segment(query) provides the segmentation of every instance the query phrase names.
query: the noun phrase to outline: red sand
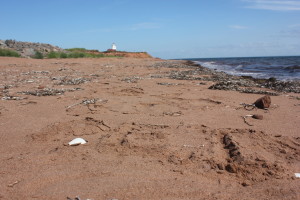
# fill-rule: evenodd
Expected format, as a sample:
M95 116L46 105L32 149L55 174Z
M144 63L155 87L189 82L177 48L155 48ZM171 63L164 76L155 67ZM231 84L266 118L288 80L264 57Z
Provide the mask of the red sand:
M154 68L149 66L163 61L156 59L113 58L93 59L49 59L39 60L16 58L0 58L0 98L7 95L27 98L20 100L0 100L0 153L0 199L65 199L79 196L83 199L105 200L115 198L120 200L131 199L250 199L300 199L300 179L294 178L294 173L300 172L300 107L299 94L287 94L271 97L272 103L270 111L260 110L247 111L241 107L239 103L252 103L262 95L246 94L230 91L218 91L206 89L214 83L208 81L206 85L198 85L199 81L177 80L165 78L153 78L178 69L164 68ZM44 88L80 88L85 89L54 96L34 96L17 93L24 91L34 91ZM78 85L57 85L60 77L73 78L85 78L91 81ZM77 136L88 140L87 144L71 147L66 144ZM245 124L242 115L257 114L263 115L263 120L246 118L252 126ZM85 105L82 101L89 99L98 99L97 103ZM168 85L160 85L156 83L171 83Z

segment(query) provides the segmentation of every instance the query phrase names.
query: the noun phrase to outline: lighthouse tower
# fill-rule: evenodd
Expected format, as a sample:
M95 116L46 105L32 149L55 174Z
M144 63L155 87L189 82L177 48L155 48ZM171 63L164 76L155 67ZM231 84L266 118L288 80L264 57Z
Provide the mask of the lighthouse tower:
M113 43L111 49L114 51L118 50L117 49L116 45L117 44Z

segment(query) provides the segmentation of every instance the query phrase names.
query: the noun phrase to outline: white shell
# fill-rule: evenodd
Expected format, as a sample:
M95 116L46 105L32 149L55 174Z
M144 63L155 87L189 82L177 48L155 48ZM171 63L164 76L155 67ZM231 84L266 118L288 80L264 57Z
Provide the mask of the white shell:
M300 173L295 173L295 177L298 178L300 178Z
M74 139L68 143L70 146L73 146L82 144L86 144L87 142L87 141L81 138L76 138Z

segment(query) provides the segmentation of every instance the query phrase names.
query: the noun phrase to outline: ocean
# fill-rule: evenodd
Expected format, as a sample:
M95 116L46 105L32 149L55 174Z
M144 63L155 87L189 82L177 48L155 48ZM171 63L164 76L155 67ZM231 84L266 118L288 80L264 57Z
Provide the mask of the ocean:
M185 59L187 60L191 60L204 67L216 70L225 72L232 75L243 76L250 76L254 78L265 78L267 79L273 77L279 80L287 81L294 80L300 80L300 56L284 56L280 57L247 57L225 58L197 58Z

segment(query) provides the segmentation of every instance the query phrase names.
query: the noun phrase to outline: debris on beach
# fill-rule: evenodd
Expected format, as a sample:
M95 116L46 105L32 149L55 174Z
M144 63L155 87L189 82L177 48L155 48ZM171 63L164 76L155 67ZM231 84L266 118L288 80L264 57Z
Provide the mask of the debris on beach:
M19 92L22 94L28 95L39 96L54 96L64 94L65 91L61 89L45 88L43 90L27 91Z
M250 126L253 126L253 124L251 124L248 122L247 122L246 118L248 117L252 117L254 115L248 115L241 117L244 119L244 123L245 123Z
M82 138L76 138L74 139L68 143L70 147L71 146L76 146L81 144L85 144L88 142Z
M77 85L88 82L91 80L89 79L83 78L79 77L81 78L76 78L70 79L64 78L56 85Z
M181 116L182 114L182 112L180 111L176 112L163 112L163 115L174 116Z
M292 92L296 93L300 93L300 81L267 81L266 83L262 84L263 87L271 89L277 91L282 92L286 92L288 93Z
M269 108L270 108L271 104L271 99L269 95L265 95L267 96L264 96L258 99L252 104L241 103L240 106L241 104L244 108L244 109L249 111L257 108L261 109L265 109L265 110Z
M183 85L184 84L176 83L168 83L164 82L160 82L156 84L160 85L171 86Z
M82 199L78 196L77 195L74 199L69 197L67 197L67 200L80 200ZM93 200L91 199L85 199L88 200Z
M251 116L253 117L252 118L256 119L261 120L263 119L263 115L255 114Z
M40 96L52 96L61 95L65 93L66 92L71 92L80 90L84 90L81 88L64 89L45 88L41 90L30 91L26 91L18 92L18 93L27 95Z
M16 181L10 184L8 184L8 187L15 187L13 186L17 184L21 181Z
M137 83L139 79L140 80L141 80L144 78L136 76L131 76L133 77L126 77L121 80L122 81L129 83Z
M20 100L27 99L25 97L11 96L5 96L0 99L5 100Z
M266 95L267 96L264 96L258 99L254 102L254 105L258 108L262 109L266 109L270 107L271 103L271 99L270 96Z
M275 92L271 92L269 91L256 89L250 88L248 87L259 87L259 85L255 85L253 82L252 84L244 81L220 81L222 82L217 82L217 83L209 87L209 89L216 90L226 90L237 91L243 93L262 94L274 96L278 96L279 94Z
M251 117L255 119L262 120L263 119L263 115L255 114L253 115L247 115L243 116L244 121L247 125L252 126L253 126L253 125L246 121L247 116L248 117Z
M98 101L106 103L107 101L108 100L103 100L96 98L92 98L94 99L87 99L80 101L82 102L76 103L66 107L66 111L67 110L73 107L81 104L85 105L94 104Z

